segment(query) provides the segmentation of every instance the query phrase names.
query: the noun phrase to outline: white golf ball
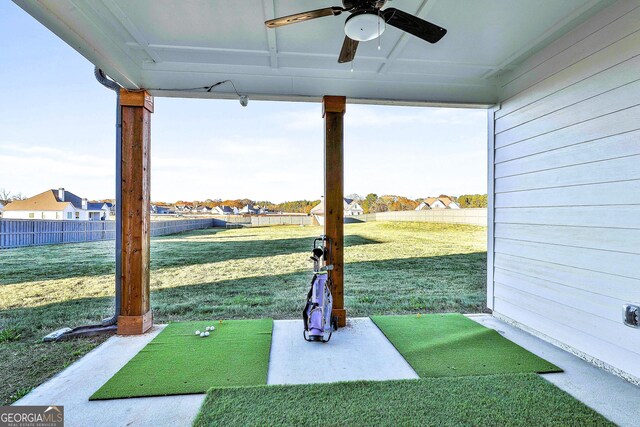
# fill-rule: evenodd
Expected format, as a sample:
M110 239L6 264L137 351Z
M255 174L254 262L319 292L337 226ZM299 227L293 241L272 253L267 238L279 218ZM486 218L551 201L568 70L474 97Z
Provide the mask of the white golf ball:
M206 331L210 331L210 327L208 325L206 328Z
M196 330L195 333L196 335L200 335L202 333L198 330Z
M205 337L205 332L201 332L200 335L200 337Z
M210 330L213 331L215 330L215 326L210 326Z
M208 332L209 331L205 332L205 336L209 336L211 334Z

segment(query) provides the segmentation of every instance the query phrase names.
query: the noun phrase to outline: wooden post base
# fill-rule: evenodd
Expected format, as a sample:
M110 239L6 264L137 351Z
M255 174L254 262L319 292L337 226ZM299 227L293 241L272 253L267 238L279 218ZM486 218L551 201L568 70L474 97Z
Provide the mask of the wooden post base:
M347 314L345 309L333 309L332 312L332 316L337 316L338 318L338 327L345 327L347 322Z
M153 317L152 312L150 309L146 314L138 316L119 316L117 324L118 327L117 332L118 335L139 335L148 331L153 326Z

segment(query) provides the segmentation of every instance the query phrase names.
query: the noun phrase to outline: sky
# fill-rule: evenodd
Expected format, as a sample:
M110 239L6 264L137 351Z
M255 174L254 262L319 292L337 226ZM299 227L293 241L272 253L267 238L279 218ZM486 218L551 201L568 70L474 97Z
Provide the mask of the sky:
M92 199L114 198L115 192L115 95L95 81L92 64L10 1L1 1L0 6L0 92L2 96L0 111L0 189L31 196L51 188L63 187L81 197ZM156 98L151 127L151 197L153 201L164 201L244 198L276 202L304 199L317 200L323 193L323 123L320 103L250 102L245 109L236 100L212 100ZM484 110L361 105L348 104L345 119L345 194L392 194L416 198L429 196L486 193L486 154L487 116Z

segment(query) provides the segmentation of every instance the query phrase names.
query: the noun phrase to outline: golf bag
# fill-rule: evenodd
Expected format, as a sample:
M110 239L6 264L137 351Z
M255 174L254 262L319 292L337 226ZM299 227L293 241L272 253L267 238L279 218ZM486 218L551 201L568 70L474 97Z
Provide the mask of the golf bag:
M314 244L311 259L314 263L314 275L311 282L311 286L307 296L307 301L303 313L304 327L303 336L306 341L313 341L326 343L330 340L333 329L337 330L337 317L332 316L332 312L333 300L331 292L331 281L329 272L333 267L330 262L325 243L328 239L324 236L314 240Z

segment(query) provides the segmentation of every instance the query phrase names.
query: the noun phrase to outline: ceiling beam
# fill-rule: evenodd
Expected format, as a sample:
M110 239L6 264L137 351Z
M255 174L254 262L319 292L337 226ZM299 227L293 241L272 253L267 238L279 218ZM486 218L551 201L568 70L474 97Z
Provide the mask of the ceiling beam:
M351 73L347 70L329 70L325 69L309 70L303 75L289 73L282 69L274 70L264 66L233 65L190 63L188 69L184 69L184 63L164 62L160 64L149 63L144 65L145 75L150 78L156 75L190 75L191 77L202 76L204 86L209 80L219 78L219 80L236 77L271 78L283 78L289 81L297 79L310 79L331 80L336 82L345 81L353 82L355 73L359 82L397 82L400 77L404 83L420 84L425 82L425 76L429 78L429 84L440 86L444 85L452 87L487 87L486 80L472 77L468 78L457 77L446 74L420 73L414 74L387 74L382 76L375 72L359 72ZM199 86L200 82L194 85Z
M268 29L265 24L264 29L266 33L269 51L271 68L278 69L278 53L276 35L276 29ZM275 11L274 0L263 0L263 4L264 14L265 21L270 20L275 18Z
M378 73L386 74L388 71L391 65L403 51L412 36L405 32L403 33L379 69ZM422 2L414 15L422 19L433 8L436 3L436 0L422 0Z
M154 62L158 63L162 61L158 54L150 48L148 41L144 35L129 18L126 14L114 0L101 0L105 6L121 24L133 39Z
M148 45L151 50L158 51L172 51L183 52L206 53L228 54L247 55L267 56L270 54L264 50L246 49L221 48L194 46L171 45L157 44L152 43ZM144 49L136 42L126 42L125 45L132 49ZM166 60L161 62L167 62Z
M269 56L269 52L263 50L247 49L220 48L208 47L154 44L152 43L148 46L155 51L170 51L218 54L241 55ZM437 60L416 58L406 59L400 59L403 63L422 64L433 64L452 65L467 68L472 68L487 70L493 70L496 65L468 63L455 61ZM283 58L307 57L310 58L328 58L335 59L335 53L290 52L278 52L278 57ZM129 48L142 50L144 48L136 42L127 42L126 44ZM358 56L360 60L366 59L367 60L379 62L380 58L376 56ZM166 63L172 61L162 61Z

